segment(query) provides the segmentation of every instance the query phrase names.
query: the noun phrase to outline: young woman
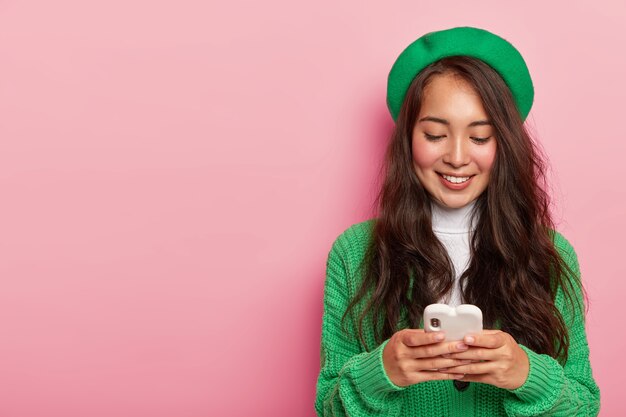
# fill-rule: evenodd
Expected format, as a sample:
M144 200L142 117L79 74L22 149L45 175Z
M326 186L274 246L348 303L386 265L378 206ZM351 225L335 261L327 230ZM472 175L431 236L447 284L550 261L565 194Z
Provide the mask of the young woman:
M318 416L592 416L598 415L600 393L591 371L585 327L584 295L576 253L566 238L556 231L551 218L545 180L545 163L523 124L532 104L534 92L527 66L518 51L505 39L482 29L463 27L428 33L409 45L396 60L389 75L387 103L396 124L385 158L385 177L377 201L378 217L351 226L336 239L328 255L321 343L321 368L317 383L315 406ZM454 342L442 341L443 334L424 332L422 314L427 305L439 302L451 305L474 304L482 310L484 331Z

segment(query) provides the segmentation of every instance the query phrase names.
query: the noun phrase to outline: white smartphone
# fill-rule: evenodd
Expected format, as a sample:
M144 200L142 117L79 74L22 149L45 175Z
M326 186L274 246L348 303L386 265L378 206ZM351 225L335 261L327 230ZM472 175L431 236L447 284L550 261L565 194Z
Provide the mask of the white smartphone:
M469 304L463 304L456 307L452 307L446 304L432 304L425 307L423 318L425 332L445 331L445 341L453 341L462 340L468 334L482 333L483 325L482 311L477 306Z

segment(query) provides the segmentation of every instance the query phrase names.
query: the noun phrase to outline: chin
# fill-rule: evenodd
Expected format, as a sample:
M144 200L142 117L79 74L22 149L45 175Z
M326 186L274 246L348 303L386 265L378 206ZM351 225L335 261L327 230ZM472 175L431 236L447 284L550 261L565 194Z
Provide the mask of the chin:
M460 208L465 206L473 201L471 198L467 198L469 199L452 199L438 200L439 204L449 208Z

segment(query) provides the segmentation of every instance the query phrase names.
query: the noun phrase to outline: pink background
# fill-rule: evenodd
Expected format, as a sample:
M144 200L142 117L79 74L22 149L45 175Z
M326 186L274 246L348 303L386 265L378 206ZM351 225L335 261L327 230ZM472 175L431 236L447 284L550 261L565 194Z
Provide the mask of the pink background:
M306 2L278 1L253 2L160 1L0 0L0 339L0 417L62 416L312 416L319 355L325 258L335 237L353 223L369 218L378 165L393 124L385 106L386 77L393 61L407 44L428 31L463 25L484 27L514 42L526 59L536 86L535 103L528 120L550 157L558 226L576 247L591 301L588 330L594 374L602 390L602 416L625 416L623 311L625 285L624 249L626 190L622 182L626 140L624 127L626 7L622 1L516 2L486 1Z

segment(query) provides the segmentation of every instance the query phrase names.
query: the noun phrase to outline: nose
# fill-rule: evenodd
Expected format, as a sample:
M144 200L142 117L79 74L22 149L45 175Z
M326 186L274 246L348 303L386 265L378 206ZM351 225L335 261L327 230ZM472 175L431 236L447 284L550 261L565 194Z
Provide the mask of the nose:
M444 155L443 156L443 162L447 163L455 168L461 167L469 163L470 161L469 151L467 145L467 141L464 141L462 138L456 137L448 141L448 146Z

